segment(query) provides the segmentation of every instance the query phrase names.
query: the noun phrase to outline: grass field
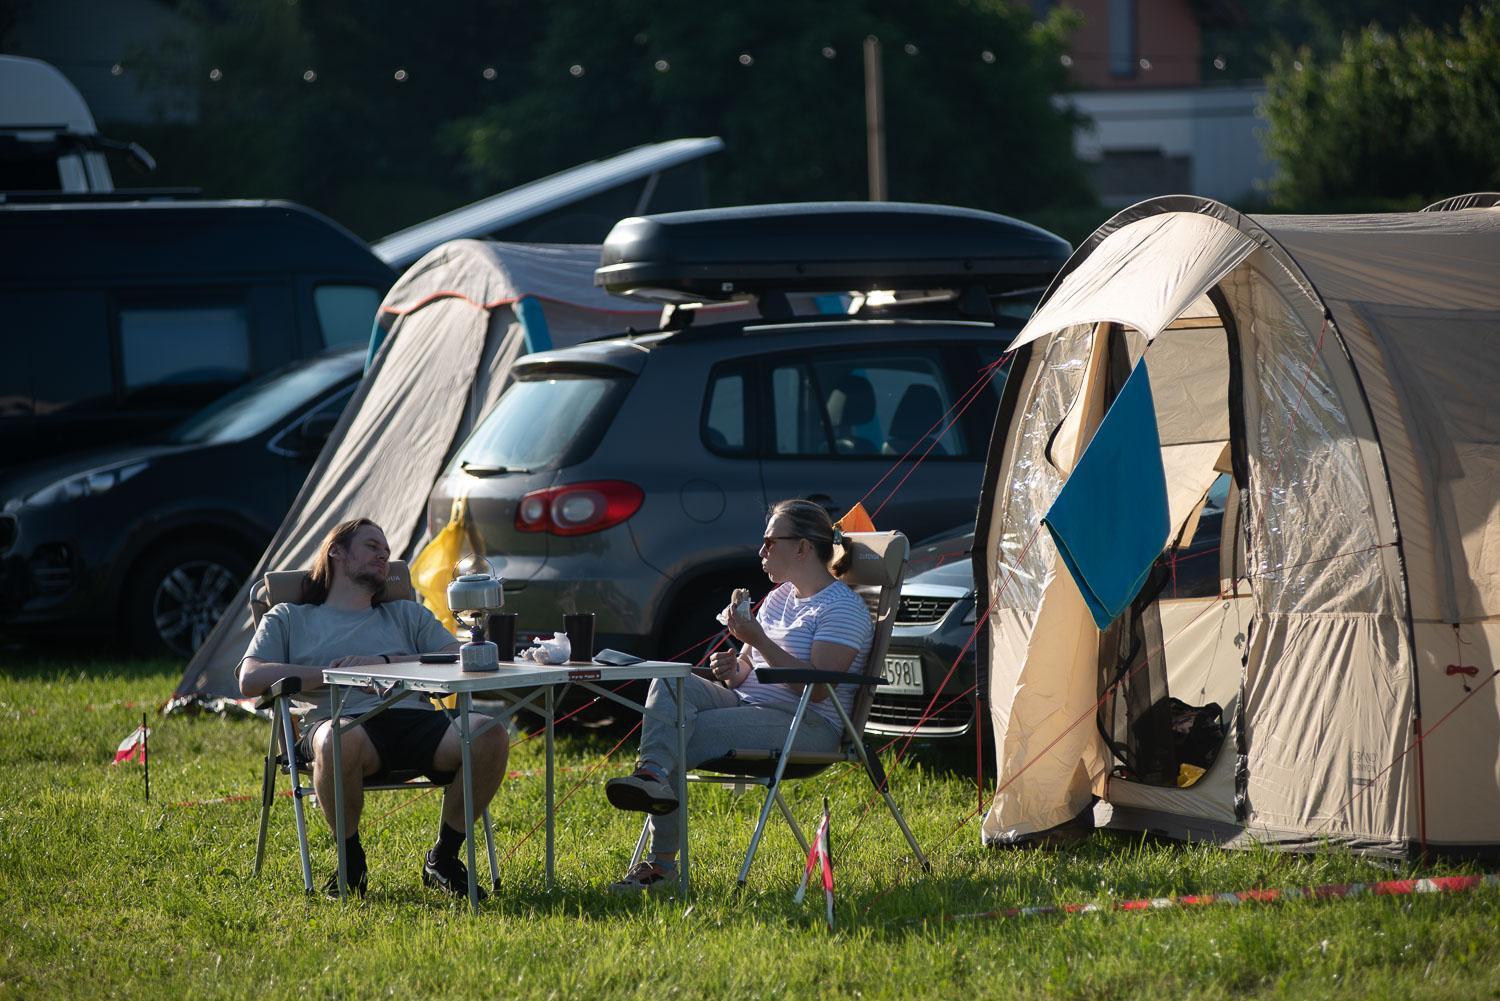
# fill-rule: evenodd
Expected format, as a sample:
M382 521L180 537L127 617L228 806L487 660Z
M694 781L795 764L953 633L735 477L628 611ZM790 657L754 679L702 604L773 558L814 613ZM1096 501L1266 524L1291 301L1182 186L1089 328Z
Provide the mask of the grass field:
M756 798L703 789L693 796L693 899L614 899L603 888L624 869L639 823L605 804L601 783L630 760L630 743L586 779L558 814L558 885L542 883L539 834L501 865L500 890L476 915L419 887L418 860L437 823L435 796L372 794L363 831L373 875L370 897L346 905L301 894L289 801L279 799L270 860L259 882L251 879L257 803L179 804L256 792L267 724L209 717L152 719L152 801L144 802L140 765L109 766L115 746L177 682L178 664L10 663L0 675L0 998L111 997L339 997L416 996L566 998L774 997L1379 998L1500 998L1500 892L1467 893L999 920L944 921L946 915L1018 906L1389 879L1399 875L1478 872L1458 864L1390 866L1336 852L1297 856L1149 843L1104 833L1071 850L992 852L978 845L975 786L967 761L922 757L895 771L894 789L935 868L929 877L914 869L888 816L866 809L868 788L853 768L787 787L794 810L811 825L824 793L832 799L840 928L828 933L819 901L791 902L802 862L789 832L773 823L746 892L734 893L734 874L755 814ZM541 802L541 740L520 745L494 808L502 856L532 828ZM599 762L614 741L578 732L560 739L561 796ZM332 866L330 837L314 819L315 873L320 883Z

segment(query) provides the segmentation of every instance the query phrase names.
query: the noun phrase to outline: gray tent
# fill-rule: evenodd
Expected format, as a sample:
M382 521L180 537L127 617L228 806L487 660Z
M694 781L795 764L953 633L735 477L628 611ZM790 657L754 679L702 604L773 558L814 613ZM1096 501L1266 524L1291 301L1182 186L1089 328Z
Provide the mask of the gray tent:
M656 320L656 312L610 296L592 285L600 250L594 246L505 244L463 240L443 245L424 256L391 289L381 307L370 367L278 532L250 576L252 582L267 570L308 565L322 536L336 523L351 517L368 516L385 528L393 553L408 556L424 534L424 510L429 491L451 455L504 390L513 361L525 351L560 347ZM251 637L247 583L188 666L176 697L238 696L234 673Z
M988 691L1000 783L982 825L987 844L1021 843L1081 814L1098 795L1100 821L1184 837L1306 845L1327 841L1379 853L1500 843L1500 695L1494 682L1500 622L1500 210L1463 198L1426 213L1344 216L1244 216L1210 200L1174 196L1141 203L1114 216L1075 252L1022 334L997 423L977 524L976 574L988 609ZM1189 548L1216 479L1224 490L1216 592L1193 598L1147 590L1106 631L1099 630L1049 534L1038 527L1106 414L1112 386L1137 363L1149 369L1171 526L1160 567ZM1204 774L1174 768L1147 781L1119 756L1157 731L1169 695L1193 707L1220 704L1228 735ZM1139 500L1125 489L1095 510L1128 513Z

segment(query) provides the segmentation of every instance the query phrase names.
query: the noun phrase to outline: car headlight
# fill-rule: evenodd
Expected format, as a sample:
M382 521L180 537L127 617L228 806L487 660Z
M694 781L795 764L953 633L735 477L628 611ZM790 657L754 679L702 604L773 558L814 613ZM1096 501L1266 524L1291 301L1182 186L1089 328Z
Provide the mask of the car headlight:
M145 470L149 464L146 460L122 465L92 470L54 482L28 496L25 503L34 506L41 506L84 497L103 494Z
M977 623L977 594L972 597L969 607L961 621L962 624L971 625Z

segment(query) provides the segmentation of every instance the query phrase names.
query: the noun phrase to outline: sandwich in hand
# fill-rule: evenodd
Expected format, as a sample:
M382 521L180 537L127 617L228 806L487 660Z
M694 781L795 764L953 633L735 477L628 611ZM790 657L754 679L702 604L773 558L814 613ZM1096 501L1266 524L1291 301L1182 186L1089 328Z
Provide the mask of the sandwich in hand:
M728 625L731 608L740 616L744 618L749 618L751 614L751 596L749 590L745 588L734 588L728 607L717 616L717 620L724 625Z

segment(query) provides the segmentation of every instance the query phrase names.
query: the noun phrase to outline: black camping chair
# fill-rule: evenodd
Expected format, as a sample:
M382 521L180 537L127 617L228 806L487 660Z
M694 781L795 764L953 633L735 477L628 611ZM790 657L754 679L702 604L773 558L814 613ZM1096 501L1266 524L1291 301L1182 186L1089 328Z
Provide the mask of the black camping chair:
M308 894L314 893L304 802L317 799L310 782L312 761L303 761L296 750L300 733L298 716L290 704L301 689L300 679L288 678L274 683L255 703L256 710L271 710L272 730L264 770L254 874L258 877L263 861L272 806L276 797L277 774L289 775L304 887ZM251 592L250 605L255 625L276 604L301 601L306 571L269 571ZM432 789L440 787L415 770L381 771L363 786L367 791ZM386 594L388 601L414 598L409 571L404 561L389 561ZM489 811L481 812L492 878L498 875L495 845Z
M864 744L863 729L868 718L876 686L886 680L878 675L828 671L766 668L757 670L757 679L765 683L805 684L787 739L781 749L752 748L734 749L724 756L701 763L687 781L734 786L761 785L767 792L736 883L743 888L774 804L780 810L805 854L810 846L781 795L780 786L784 780L809 778L838 763L858 761L885 803L924 871L931 867L889 791L888 779L877 753ZM845 534L845 545L853 557L850 568L841 579L872 605L874 635L866 670L875 672L883 665L898 604L909 548L907 538L899 532ZM799 752L791 750L817 685L827 689L830 704L835 706L845 729L841 748L831 752ZM836 698L836 686L843 684L860 686L849 713ZM643 828L630 863L632 867L643 857L649 838L649 818Z

